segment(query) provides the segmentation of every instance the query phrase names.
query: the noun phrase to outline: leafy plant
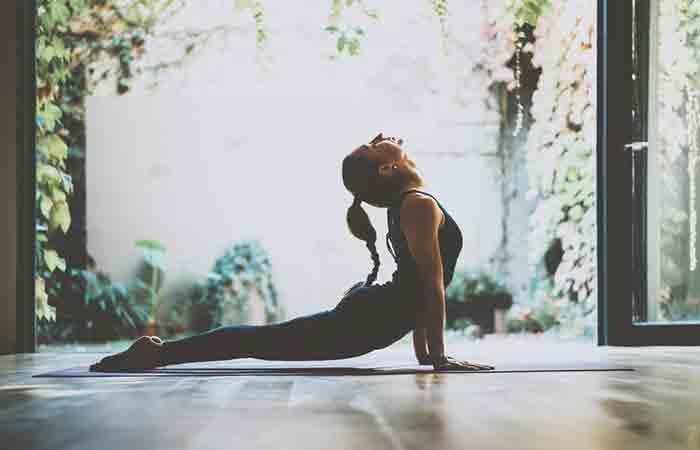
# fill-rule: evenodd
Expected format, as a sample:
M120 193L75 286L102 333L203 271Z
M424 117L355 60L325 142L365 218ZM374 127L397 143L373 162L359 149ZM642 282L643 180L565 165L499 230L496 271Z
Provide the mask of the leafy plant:
M563 329L577 330L582 333L596 332L588 324L593 318L596 305L596 248L595 117L595 15L589 12L589 4L582 0L556 0L532 2L523 0L518 2L519 19L535 25L532 63L542 71L532 102L531 115L534 120L527 137L527 167L530 185L528 198L536 201L536 206L531 215L529 240L532 244L529 257L531 267L537 267L545 257L555 238L561 245L562 255L552 277L540 271L534 277L543 277L535 286L540 293L532 293L530 297L543 299L556 298L560 304L558 320Z
M35 265L36 309L38 319L54 320L56 312L49 304L52 295L61 295L51 285L59 286L53 281L66 271L66 261L58 252L60 238L67 233L72 223L70 204L74 181L67 165L68 156L82 154L84 149L84 100L91 91L91 78L104 79L110 74L102 72L90 75L94 63L112 59L118 62L115 75L117 93L128 92L128 79L132 76L131 65L142 52L143 44L156 17L174 4L173 0L37 0L36 75L37 96L36 103L36 203L37 217Z
M149 300L148 303L150 305L149 322L154 323L157 321L157 315L162 299L162 289L165 273L165 259L166 249L162 243L156 240L140 240L135 242L136 247L141 248L143 255L143 266L137 279L139 286L143 288L146 293Z
M332 3L331 13L328 19L328 23L324 30L328 32L336 38L336 46L337 56L342 56L344 53L350 56L355 56L360 54L361 42L365 35L365 30L360 26L348 22L344 15L349 10L353 8L359 8L363 16L373 22L379 20L378 11L368 8L362 0L333 0Z
M139 288L131 284L114 283L108 275L101 271L85 270L68 270L58 287L62 295L51 297L58 312L54 322L43 319L38 320L39 341L51 342L55 340L66 341L104 341L114 339L134 337L137 332L148 320L148 307L137 300L134 290Z
M278 319L282 313L278 300L278 294L274 282L271 264L268 254L259 241L255 240L248 240L236 244L225 251L223 255L216 260L211 271L208 275L206 281L202 282L196 290L197 297L195 303L206 312L207 317L199 321L198 328L208 328L222 325L223 312L225 308L232 308L237 311L240 321L244 321L248 311L251 295L255 290L264 301L266 317L268 322Z
M469 301L475 297L498 296L509 295L509 291L506 287L504 282L500 277L481 270L456 270L452 280L446 291L446 301L460 303Z
M258 0L235 0L235 7L240 10L249 10L255 22L256 38L256 44L259 50L263 48L268 38L265 21L265 12L263 3Z
M536 26L540 17L549 12L551 6L552 0L508 0L508 8L514 16L514 26L518 27L524 24L528 24L532 26Z

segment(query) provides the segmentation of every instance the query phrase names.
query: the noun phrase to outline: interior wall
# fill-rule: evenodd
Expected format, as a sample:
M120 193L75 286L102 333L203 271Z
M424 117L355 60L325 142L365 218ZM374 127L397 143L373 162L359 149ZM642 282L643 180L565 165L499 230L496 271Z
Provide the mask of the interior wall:
M17 243L18 239L17 214L17 123L17 32L16 13L19 0L3 0L0 4L0 67L4 68L0 72L0 107L0 354L15 353L17 344L16 319L17 269Z

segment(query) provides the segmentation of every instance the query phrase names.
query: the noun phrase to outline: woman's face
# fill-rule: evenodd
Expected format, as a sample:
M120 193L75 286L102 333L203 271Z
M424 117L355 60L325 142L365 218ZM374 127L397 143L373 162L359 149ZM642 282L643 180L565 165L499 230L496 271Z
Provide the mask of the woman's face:
M390 141L383 141L369 147L365 152L368 158L376 163L378 167L378 175L384 178L394 187L399 189L410 186L423 185L423 180L414 161L408 156L407 152L398 145Z

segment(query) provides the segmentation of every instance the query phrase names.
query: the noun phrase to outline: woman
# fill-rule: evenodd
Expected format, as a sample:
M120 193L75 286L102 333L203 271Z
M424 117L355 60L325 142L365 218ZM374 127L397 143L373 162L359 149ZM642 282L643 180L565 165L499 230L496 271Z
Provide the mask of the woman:
M445 354L443 335L445 320L445 289L451 280L462 245L461 231L450 215L432 195L419 190L425 185L414 163L402 148L403 140L392 137L384 137L381 133L368 144L361 146L345 157L342 164L343 184L355 196L346 218L351 234L365 242L375 265L365 281L355 284L333 309L273 324L255 326L245 325L220 327L201 334L166 342L155 336L145 336L138 339L125 351L105 358L90 367L91 371L110 371L124 369L143 369L187 362L221 360L248 357L269 360L325 360L355 357L390 345L412 331L415 355L420 365L432 365L435 370L492 370L494 367L457 360ZM362 206L362 202L381 208L388 208L388 231L386 243L397 265L391 280L381 284L375 283L379 265L379 258L376 247L376 232Z

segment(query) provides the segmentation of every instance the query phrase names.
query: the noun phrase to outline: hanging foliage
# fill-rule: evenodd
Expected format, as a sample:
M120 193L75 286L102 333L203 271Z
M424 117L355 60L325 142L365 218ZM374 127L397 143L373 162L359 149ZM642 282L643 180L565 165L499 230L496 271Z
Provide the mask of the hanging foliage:
M365 37L365 28L356 24L357 16L365 19L363 25L366 27L368 23L379 21L379 14L377 10L368 8L363 0L332 0L331 9L326 27L323 29L335 38L336 58L341 57L345 54L349 56L357 56L360 52L362 39Z
M529 132L527 144L528 172L531 187L530 198L538 198L537 205L531 217L530 261L534 266L541 262L549 248L558 241L563 251L563 255L551 281L540 285L546 292L545 298L559 302L559 323L578 334L590 335L596 331L594 325L596 306L596 264L595 149L596 139L595 116L595 84L596 80L595 27L596 15L590 12L589 2L582 0L553 0L547 3L547 13L539 16L536 23L533 64L543 69L538 86L534 94L531 112L534 122Z
M132 76L131 65L141 53L145 38L158 17L167 10L182 5L174 0L133 0L119 3L103 0L39 0L37 5L36 72L37 99L36 136L36 201L37 217L35 267L36 309L38 319L55 320L55 310L48 304L54 291L51 283L54 271L66 271L66 261L58 252L54 241L58 233L67 233L72 223L69 198L73 192L73 181L66 164L70 155L83 155L80 138L84 127L84 100L91 90L90 78L115 78L117 92L124 93L129 90L129 80ZM94 66L100 61L106 69L88 74L87 68Z

